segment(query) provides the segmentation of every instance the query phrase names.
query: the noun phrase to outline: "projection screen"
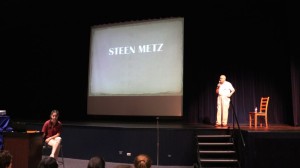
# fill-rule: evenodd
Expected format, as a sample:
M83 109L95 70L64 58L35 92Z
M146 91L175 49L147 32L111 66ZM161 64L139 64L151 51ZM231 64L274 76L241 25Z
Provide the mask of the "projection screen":
M161 19L126 22L114 24L99 25L91 27L90 46L89 73L87 107L87 115L94 115L131 116L182 116L183 78L183 60L184 26L184 18L169 18Z

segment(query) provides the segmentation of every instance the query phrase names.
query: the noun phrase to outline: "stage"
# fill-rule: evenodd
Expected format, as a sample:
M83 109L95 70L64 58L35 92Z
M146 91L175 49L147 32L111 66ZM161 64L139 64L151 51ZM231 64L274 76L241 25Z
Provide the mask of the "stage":
M195 135L200 132L211 131L218 129L226 129L228 128L216 128L211 124L188 124L177 122L156 121L152 122L111 122L107 121L97 122L63 122L63 133L64 157L69 158L87 160L94 155L102 155L108 162L125 163L132 163L135 155L142 153L147 153L152 157L154 165L158 164L164 166L191 166L197 162L196 158ZM274 125L270 124L268 128L263 127L251 128L247 125L240 125L242 135L245 143L245 147L242 152L241 166L245 168L274 167L300 167L300 162L298 162L298 155L300 152L300 127L296 127L287 125ZM35 129L40 130L43 123L35 122L27 122L27 129ZM234 130L231 124L228 129L232 130L237 131L237 124Z

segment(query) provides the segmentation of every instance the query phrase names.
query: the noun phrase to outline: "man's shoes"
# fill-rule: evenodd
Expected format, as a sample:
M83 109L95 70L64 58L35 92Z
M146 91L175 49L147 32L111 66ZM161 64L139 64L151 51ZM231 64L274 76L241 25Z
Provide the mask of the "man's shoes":
M215 127L228 127L226 128L230 127L226 124L215 124Z
M226 124L222 124L222 127L228 127L228 125Z
M219 124L215 124L215 127L221 127L221 125Z

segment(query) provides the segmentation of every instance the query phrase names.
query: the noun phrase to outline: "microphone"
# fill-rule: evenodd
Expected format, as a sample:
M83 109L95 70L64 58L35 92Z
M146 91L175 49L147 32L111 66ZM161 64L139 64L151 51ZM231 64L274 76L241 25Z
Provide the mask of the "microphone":
M219 88L221 84L221 81L219 81L218 85L217 83L217 88Z

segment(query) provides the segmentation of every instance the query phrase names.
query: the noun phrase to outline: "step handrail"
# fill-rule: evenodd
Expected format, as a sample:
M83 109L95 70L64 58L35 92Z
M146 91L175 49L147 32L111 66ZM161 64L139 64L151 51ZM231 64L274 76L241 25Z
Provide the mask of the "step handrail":
M232 114L233 116L233 130L235 127L235 123L236 121L237 125L240 137L242 141L243 145L244 148L246 145L242 134L240 126L238 120L235 110L234 106L232 102L233 101L230 101L233 112Z

